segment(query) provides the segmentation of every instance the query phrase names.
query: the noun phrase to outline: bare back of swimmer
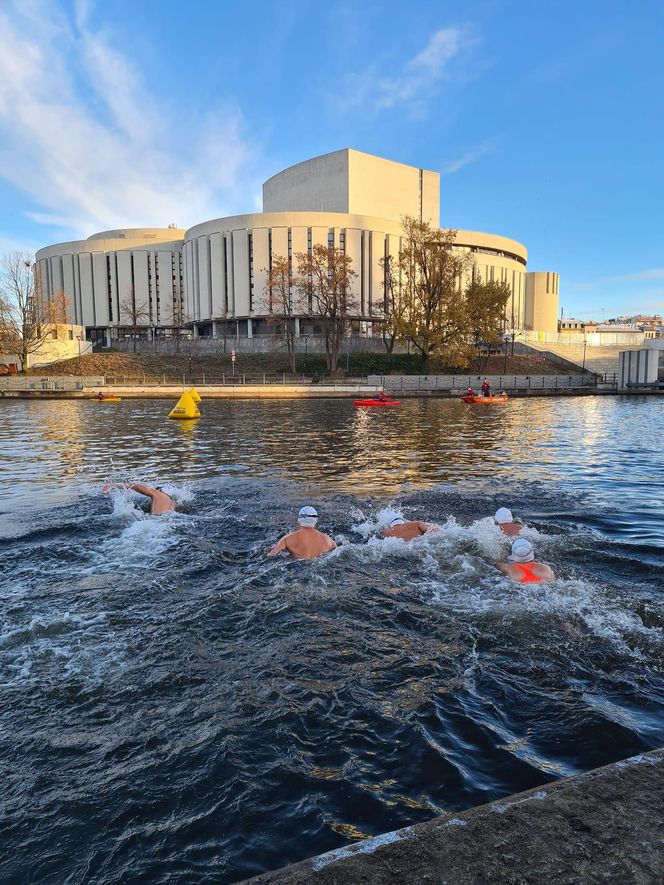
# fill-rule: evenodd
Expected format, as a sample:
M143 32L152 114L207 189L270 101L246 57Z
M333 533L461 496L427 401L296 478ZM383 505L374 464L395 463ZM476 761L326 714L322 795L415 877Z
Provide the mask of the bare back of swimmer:
M390 523L389 527L385 528L382 532L383 537L397 537L407 542L428 533L441 531L438 526L415 520L411 521L407 521L400 517L394 517Z
M315 529L318 516L316 511L313 507L305 506L300 511L298 515L299 528L283 537L268 551L267 556L272 557L283 551L287 552L299 559L313 559L337 548L336 542L327 535Z
M132 483L128 484L110 484L103 486L102 491L105 493L114 488L128 488L151 499L150 510L150 515L162 515L168 512L175 511L176 505L172 498L160 489L150 487L140 483Z

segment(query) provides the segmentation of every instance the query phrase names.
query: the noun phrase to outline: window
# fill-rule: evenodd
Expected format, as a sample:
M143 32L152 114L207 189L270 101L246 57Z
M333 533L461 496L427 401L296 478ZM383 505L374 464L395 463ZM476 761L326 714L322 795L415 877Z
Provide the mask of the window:
M249 305L250 313L254 308L254 279L253 256L253 234L248 231L248 245L249 267Z

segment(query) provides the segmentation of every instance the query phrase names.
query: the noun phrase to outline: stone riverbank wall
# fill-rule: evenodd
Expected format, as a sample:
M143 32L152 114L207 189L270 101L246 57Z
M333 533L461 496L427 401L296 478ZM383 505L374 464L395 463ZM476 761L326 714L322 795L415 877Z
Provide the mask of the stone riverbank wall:
M330 885L421 883L440 885L550 885L589 885L613 883L617 885L660 885L664 880L664 750L657 750L485 805L356 843L291 866L247 880L252 885Z

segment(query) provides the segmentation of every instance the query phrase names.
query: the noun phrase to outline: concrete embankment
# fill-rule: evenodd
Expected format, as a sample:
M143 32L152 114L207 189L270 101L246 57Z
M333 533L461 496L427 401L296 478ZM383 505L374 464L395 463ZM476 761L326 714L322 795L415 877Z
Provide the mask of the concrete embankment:
M664 880L664 748L460 813L448 814L431 821L360 842L246 881L256 885L351 885L356 882L377 885L430 882L439 885L488 885L492 883L527 885L590 883L636 883L640 885L660 885Z
M198 391L204 399L235 399L364 398L374 396L381 388L363 385L289 385L271 384L263 385L240 384L220 386L198 386ZM42 389L0 388L0 398L20 399L95 399L99 390L127 399L178 399L187 387L177 386L107 386L99 385L94 388L74 389ZM532 397L612 395L616 392L611 389L586 388L540 388L509 390L509 398ZM411 398L460 398L462 391L441 389L427 390L412 389L400 391L388 391L392 397L401 400ZM652 391L638 391L639 396Z

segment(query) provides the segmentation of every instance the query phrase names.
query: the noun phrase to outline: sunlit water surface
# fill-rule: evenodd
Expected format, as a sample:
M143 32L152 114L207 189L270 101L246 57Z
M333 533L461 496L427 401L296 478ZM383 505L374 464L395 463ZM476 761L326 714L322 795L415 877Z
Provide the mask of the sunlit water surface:
M0 845L0 881L79 882L232 881L372 835L490 800L664 744L664 502L664 400L651 398L518 399L502 407L469 407L459 402L412 400L393 410L358 411L348 401L204 402L198 423L167 421L167 402L0 402ZM489 517L500 505L509 506L532 527L525 532L560 577L549 587L513 586L491 565L508 547ZM340 550L312 564L264 559L264 551L288 528L303 503L314 503ZM179 502L179 513L150 519L133 493L100 494L101 483L115 478L165 484ZM379 529L395 511L441 524L442 532L410 544L380 538Z

